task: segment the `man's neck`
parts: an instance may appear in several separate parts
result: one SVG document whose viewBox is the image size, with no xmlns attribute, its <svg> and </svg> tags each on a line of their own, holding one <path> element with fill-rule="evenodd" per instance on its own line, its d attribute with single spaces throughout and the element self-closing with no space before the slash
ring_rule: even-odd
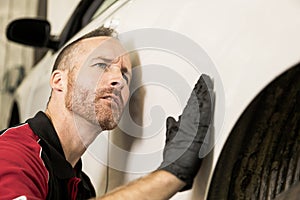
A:
<svg viewBox="0 0 300 200">
<path fill-rule="evenodd" d="M 65 110 L 65 112 L 60 111 L 58 114 L 56 108 L 53 113 L 50 105 L 45 112 L 48 117 L 51 121 L 57 133 L 65 155 L 67 161 L 74 167 L 88 147 L 95 139 L 99 134 L 102 131 L 97 127 L 88 122 L 84 119 L 79 116 L 74 115 L 72 112 Z"/>
</svg>

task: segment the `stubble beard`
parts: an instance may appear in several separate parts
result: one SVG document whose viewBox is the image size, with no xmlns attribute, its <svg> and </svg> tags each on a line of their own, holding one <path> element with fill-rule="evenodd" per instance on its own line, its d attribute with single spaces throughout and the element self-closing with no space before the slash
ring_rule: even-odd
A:
<svg viewBox="0 0 300 200">
<path fill-rule="evenodd" d="M 68 79 L 67 90 L 65 101 L 65 105 L 68 110 L 81 117 L 85 119 L 89 122 L 96 126 L 100 126 L 101 130 L 111 130 L 115 128 L 120 120 L 122 109 L 112 104 L 109 106 L 101 102 L 101 91 L 93 91 L 93 90 L 74 85 L 75 83 L 74 76 L 70 75 Z"/>
</svg>

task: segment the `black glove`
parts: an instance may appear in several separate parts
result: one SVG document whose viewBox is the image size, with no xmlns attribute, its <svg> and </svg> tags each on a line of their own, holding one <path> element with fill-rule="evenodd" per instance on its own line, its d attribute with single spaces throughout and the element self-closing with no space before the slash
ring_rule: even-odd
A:
<svg viewBox="0 0 300 200">
<path fill-rule="evenodd" d="M 194 88 L 181 116 L 179 118 L 177 123 L 173 117 L 168 117 L 166 124 L 167 128 L 166 135 L 166 142 L 163 154 L 163 161 L 158 169 L 165 170 L 173 174 L 186 183 L 186 186 L 180 191 L 183 191 L 191 188 L 193 184 L 193 180 L 199 169 L 201 164 L 201 160 L 199 157 L 199 152 L 209 128 L 212 119 L 213 103 L 213 94 L 212 90 L 213 84 L 209 76 L 202 74 Z"/>
</svg>

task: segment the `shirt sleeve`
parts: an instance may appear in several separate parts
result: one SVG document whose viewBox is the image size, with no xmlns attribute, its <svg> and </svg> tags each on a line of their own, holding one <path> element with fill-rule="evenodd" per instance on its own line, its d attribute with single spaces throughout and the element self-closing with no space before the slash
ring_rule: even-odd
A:
<svg viewBox="0 0 300 200">
<path fill-rule="evenodd" d="M 41 148 L 37 142 L 27 145 L 18 142 L 6 141 L 0 140 L 0 199 L 16 199 L 20 200 L 26 199 L 30 200 L 41 199 L 46 199 L 48 191 L 48 172 L 40 156 L 41 154 Z"/>
</svg>

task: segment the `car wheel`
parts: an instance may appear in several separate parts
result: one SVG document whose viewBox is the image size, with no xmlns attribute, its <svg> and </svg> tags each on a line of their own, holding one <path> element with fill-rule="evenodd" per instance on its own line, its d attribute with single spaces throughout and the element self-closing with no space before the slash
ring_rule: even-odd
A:
<svg viewBox="0 0 300 200">
<path fill-rule="evenodd" d="M 273 199 L 299 182 L 300 178 L 300 77 L 300 64 L 295 66 L 277 78 L 260 93 L 245 111 L 233 129 L 222 151 L 213 176 L 208 194 L 208 199 L 215 200 L 228 199 L 232 200 L 237 199 L 241 200 L 246 199 Z"/>
</svg>

